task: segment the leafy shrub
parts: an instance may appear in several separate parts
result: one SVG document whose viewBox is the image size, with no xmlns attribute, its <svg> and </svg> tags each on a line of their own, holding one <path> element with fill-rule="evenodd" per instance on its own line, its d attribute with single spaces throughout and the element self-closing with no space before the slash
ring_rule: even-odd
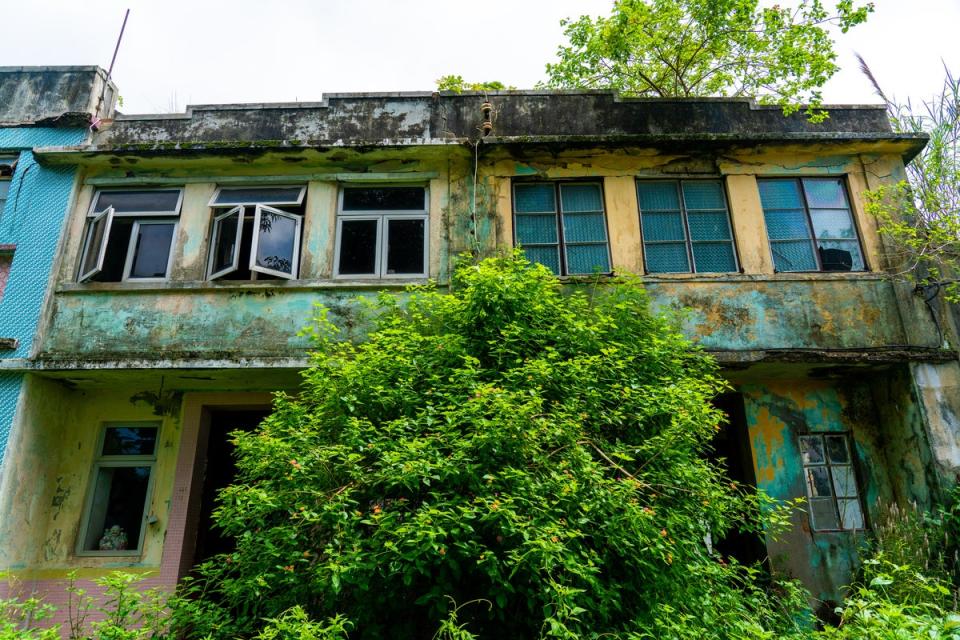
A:
<svg viewBox="0 0 960 640">
<path fill-rule="evenodd" d="M 515 255 L 458 267 L 450 294 L 426 286 L 412 292 L 404 304 L 385 294 L 373 308 L 374 327 L 362 343 L 339 342 L 321 310 L 313 331 L 316 349 L 299 397 L 277 396 L 274 413 L 255 432 L 234 434 L 239 476 L 220 496 L 215 521 L 236 543 L 236 549 L 203 565 L 187 592 L 193 603 L 181 616 L 190 636 L 237 637 L 268 633 L 262 620 L 289 621 L 289 611 L 302 612 L 305 621 L 346 617 L 356 626 L 353 637 L 556 638 L 639 637 L 657 627 L 670 636 L 669 616 L 683 617 L 684 637 L 732 637 L 713 627 L 740 616 L 750 620 L 752 638 L 796 627 L 798 598 L 786 599 L 788 609 L 771 611 L 751 572 L 721 562 L 706 549 L 705 535 L 721 536 L 733 527 L 761 528 L 759 501 L 731 485 L 704 454 L 723 417 L 708 401 L 725 387 L 711 358 L 691 346 L 672 319 L 652 314 L 640 283 L 630 278 L 594 289 L 565 292 L 550 271 Z M 704 606 L 718 609 L 716 616 L 703 616 Z M 476 605 L 451 608 L 450 601 Z"/>
</svg>

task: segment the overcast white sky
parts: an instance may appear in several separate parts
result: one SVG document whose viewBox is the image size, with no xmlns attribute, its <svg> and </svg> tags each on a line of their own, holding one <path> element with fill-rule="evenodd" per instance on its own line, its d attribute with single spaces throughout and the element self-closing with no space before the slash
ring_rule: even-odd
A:
<svg viewBox="0 0 960 640">
<path fill-rule="evenodd" d="M 0 65 L 109 64 L 125 7 L 132 10 L 114 71 L 126 113 L 172 112 L 192 103 L 318 101 L 325 92 L 432 90 L 439 76 L 453 72 L 471 80 L 496 79 L 519 88 L 529 88 L 544 77 L 544 64 L 552 59 L 563 38 L 559 21 L 565 17 L 608 14 L 612 0 L 343 0 L 1 0 Z M 960 75 L 960 0 L 875 0 L 876 10 L 867 23 L 836 39 L 842 70 L 824 90 L 828 103 L 877 103 L 852 54 L 862 53 L 886 89 L 899 97 L 926 98 L 939 88 L 943 77 L 941 58 Z"/>
</svg>

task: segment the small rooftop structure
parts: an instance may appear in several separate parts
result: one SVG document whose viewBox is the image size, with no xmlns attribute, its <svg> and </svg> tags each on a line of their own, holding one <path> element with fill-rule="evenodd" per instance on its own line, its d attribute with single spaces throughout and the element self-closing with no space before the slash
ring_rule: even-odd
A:
<svg viewBox="0 0 960 640">
<path fill-rule="evenodd" d="M 0 126 L 35 126 L 70 127 L 87 126 L 95 118 L 109 118 L 113 116 L 117 90 L 115 85 L 107 79 L 106 71 L 97 66 L 23 66 L 17 67 L 0 67 Z"/>
</svg>

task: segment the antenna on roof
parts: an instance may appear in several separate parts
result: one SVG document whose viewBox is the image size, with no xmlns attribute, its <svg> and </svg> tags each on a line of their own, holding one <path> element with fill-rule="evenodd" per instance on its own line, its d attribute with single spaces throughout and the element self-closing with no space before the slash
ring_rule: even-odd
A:
<svg viewBox="0 0 960 640">
<path fill-rule="evenodd" d="M 99 97 L 96 110 L 92 117 L 90 128 L 95 131 L 98 127 L 101 121 L 98 115 L 102 106 L 106 90 L 109 84 L 121 41 L 124 33 L 128 18 L 130 13 L 130 8 L 126 9 L 124 18 L 107 73 L 103 88 Z"/>
</svg>

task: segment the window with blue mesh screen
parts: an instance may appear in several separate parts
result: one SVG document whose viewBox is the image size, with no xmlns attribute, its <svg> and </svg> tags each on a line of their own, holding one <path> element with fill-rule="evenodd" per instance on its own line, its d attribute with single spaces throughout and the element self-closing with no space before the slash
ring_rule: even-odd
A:
<svg viewBox="0 0 960 640">
<path fill-rule="evenodd" d="M 825 178 L 813 178 L 759 179 L 758 183 L 767 231 L 776 272 L 807 271 L 863 271 L 865 265 L 843 179 L 829 177 Z"/>
<path fill-rule="evenodd" d="M 530 260 L 545 265 L 558 275 L 575 275 L 611 272 L 611 267 L 601 184 L 591 182 L 516 182 L 514 186 L 514 220 L 515 240 Z"/>
<path fill-rule="evenodd" d="M 733 272 L 738 269 L 724 188 L 721 180 L 639 180 L 637 184 L 646 269 L 648 273 Z"/>
</svg>

